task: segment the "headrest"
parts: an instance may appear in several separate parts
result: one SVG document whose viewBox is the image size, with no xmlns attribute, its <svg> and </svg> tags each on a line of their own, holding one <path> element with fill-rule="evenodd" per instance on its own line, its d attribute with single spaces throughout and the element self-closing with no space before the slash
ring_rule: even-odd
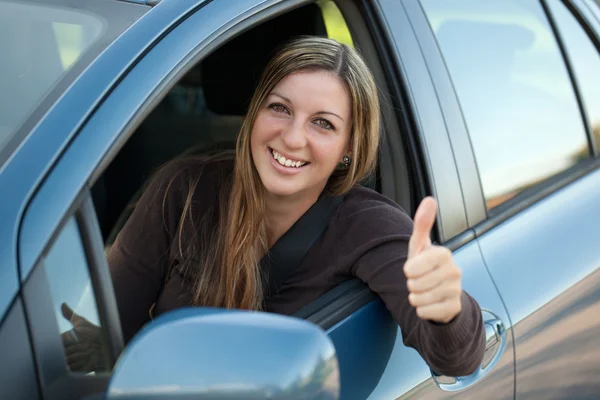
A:
<svg viewBox="0 0 600 400">
<path fill-rule="evenodd" d="M 275 18 L 253 28 L 227 43 L 205 59 L 201 64 L 201 71 L 205 101 L 208 109 L 218 114 L 237 115 L 242 115 L 246 113 L 248 104 L 262 72 L 278 46 L 296 36 L 302 35 L 327 36 L 325 25 L 320 8 L 315 4 L 310 4 Z"/>
</svg>

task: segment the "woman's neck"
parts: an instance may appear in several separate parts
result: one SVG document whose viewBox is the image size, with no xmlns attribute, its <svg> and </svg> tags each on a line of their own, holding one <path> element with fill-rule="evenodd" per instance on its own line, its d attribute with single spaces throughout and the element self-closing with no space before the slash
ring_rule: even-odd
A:
<svg viewBox="0 0 600 400">
<path fill-rule="evenodd" d="M 267 217 L 267 224 L 268 244 L 270 249 L 294 224 L 318 199 L 318 193 L 314 196 L 299 196 L 296 198 L 284 198 L 277 196 L 267 195 L 265 204 Z"/>
</svg>

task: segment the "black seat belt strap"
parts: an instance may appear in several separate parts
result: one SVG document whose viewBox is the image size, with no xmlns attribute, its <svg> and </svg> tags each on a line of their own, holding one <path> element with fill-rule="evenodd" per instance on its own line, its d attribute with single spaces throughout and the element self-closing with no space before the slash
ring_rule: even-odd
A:
<svg viewBox="0 0 600 400">
<path fill-rule="evenodd" d="M 323 195 L 275 244 L 268 253 L 261 261 L 261 268 L 268 278 L 267 296 L 272 296 L 278 292 L 284 282 L 300 264 L 312 246 L 324 232 L 332 216 L 342 202 L 345 196 L 335 196 Z"/>
</svg>

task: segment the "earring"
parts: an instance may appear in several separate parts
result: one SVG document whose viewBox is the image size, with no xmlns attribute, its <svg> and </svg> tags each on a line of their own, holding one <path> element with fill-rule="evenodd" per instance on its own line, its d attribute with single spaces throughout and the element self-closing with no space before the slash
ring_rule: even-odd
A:
<svg viewBox="0 0 600 400">
<path fill-rule="evenodd" d="M 343 163 L 346 167 L 346 168 L 350 167 L 352 161 L 350 157 L 346 155 L 344 155 L 343 158 Z"/>
</svg>

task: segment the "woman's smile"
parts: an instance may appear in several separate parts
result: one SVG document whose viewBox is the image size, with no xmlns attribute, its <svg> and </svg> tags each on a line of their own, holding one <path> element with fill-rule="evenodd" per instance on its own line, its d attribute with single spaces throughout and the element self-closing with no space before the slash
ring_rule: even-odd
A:
<svg viewBox="0 0 600 400">
<path fill-rule="evenodd" d="M 267 150 L 271 157 L 271 164 L 276 171 L 281 174 L 286 175 L 296 175 L 300 173 L 308 167 L 310 163 L 298 159 L 286 157 L 279 152 L 267 146 Z"/>
</svg>

